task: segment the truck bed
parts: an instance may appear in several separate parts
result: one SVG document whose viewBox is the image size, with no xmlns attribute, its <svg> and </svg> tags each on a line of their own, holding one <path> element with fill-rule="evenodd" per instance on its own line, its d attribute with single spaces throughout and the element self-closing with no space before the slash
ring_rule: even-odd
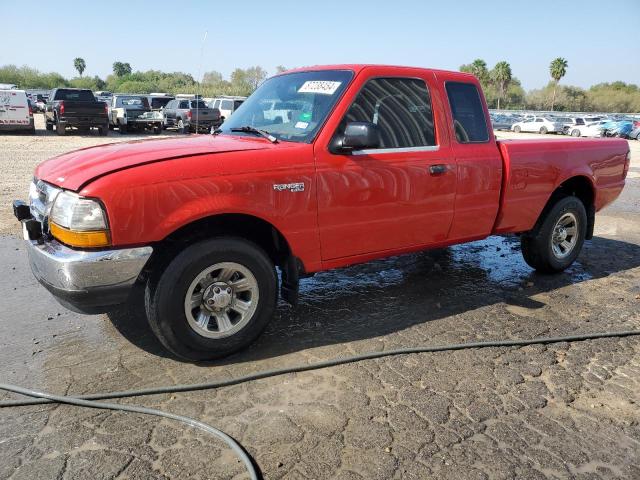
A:
<svg viewBox="0 0 640 480">
<path fill-rule="evenodd" d="M 625 183 L 627 155 L 629 148 L 627 141 L 622 139 L 592 139 L 572 138 L 560 140 L 502 140 L 497 143 L 503 159 L 503 186 L 498 217 L 494 229 L 495 233 L 523 232 L 531 230 L 550 197 L 559 185 L 574 177 L 585 177 L 591 182 L 595 197 L 595 211 L 600 210 L 618 197 Z"/>
</svg>

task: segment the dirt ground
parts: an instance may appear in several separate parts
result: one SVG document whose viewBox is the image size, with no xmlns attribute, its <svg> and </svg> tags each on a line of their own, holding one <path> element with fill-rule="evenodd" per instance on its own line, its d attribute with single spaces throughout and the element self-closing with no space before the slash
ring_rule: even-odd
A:
<svg viewBox="0 0 640 480">
<path fill-rule="evenodd" d="M 262 337 L 247 350 L 217 363 L 187 364 L 168 358 L 149 334 L 138 305 L 106 316 L 81 316 L 63 309 L 32 277 L 9 205 L 12 198 L 25 198 L 34 166 L 46 158 L 72 149 L 104 142 L 136 138 L 111 132 L 109 138 L 68 136 L 60 138 L 41 129 L 36 136 L 0 135 L 0 339 L 0 380 L 56 393 L 77 394 L 222 379 L 257 371 L 364 352 L 412 346 L 572 334 L 612 330 L 640 329 L 640 142 L 631 142 L 632 162 L 627 187 L 618 201 L 598 215 L 594 240 L 587 242 L 578 262 L 563 275 L 536 275 L 522 260 L 517 238 L 495 238 L 438 251 L 397 257 L 316 275 L 303 281 L 301 306 L 294 310 L 282 304 Z M 261 380 L 218 390 L 142 397 L 121 402 L 148 406 L 201 419 L 231 434 L 251 452 L 267 479 L 582 479 L 640 479 L 640 337 L 519 348 L 515 347 L 401 356 Z M 39 406 L 0 410 L 0 479 L 246 479 L 231 452 L 215 439 L 167 420 L 63 406 Z M 500 133 L 500 138 L 514 138 L 516 134 Z M 0 393 L 0 399 L 17 398 Z"/>
</svg>

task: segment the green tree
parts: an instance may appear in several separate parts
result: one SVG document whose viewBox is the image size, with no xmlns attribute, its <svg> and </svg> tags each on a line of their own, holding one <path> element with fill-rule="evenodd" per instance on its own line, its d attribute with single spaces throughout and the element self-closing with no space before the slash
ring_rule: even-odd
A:
<svg viewBox="0 0 640 480">
<path fill-rule="evenodd" d="M 132 73 L 132 69 L 129 63 L 124 63 L 119 61 L 115 61 L 117 62 L 114 62 L 112 67 L 113 69 L 113 73 L 118 77 L 122 77 L 126 75 L 130 75 Z"/>
<path fill-rule="evenodd" d="M 463 65 L 460 67 L 460 71 L 468 73 L 475 75 L 483 86 L 483 87 L 490 82 L 489 73 L 486 62 L 481 59 L 476 59 L 470 64 Z"/>
<path fill-rule="evenodd" d="M 80 77 L 82 77 L 84 71 L 85 71 L 86 67 L 86 63 L 84 59 L 80 57 L 76 57 L 73 62 L 74 63 L 74 67 L 78 72 Z"/>
<path fill-rule="evenodd" d="M 497 109 L 500 109 L 500 105 L 501 101 L 504 97 L 508 87 L 512 80 L 512 72 L 509 63 L 505 61 L 501 61 L 496 64 L 490 74 L 491 79 L 495 84 L 498 89 Z"/>
<path fill-rule="evenodd" d="M 559 82 L 561 78 L 565 76 L 568 66 L 568 62 L 564 58 L 558 57 L 551 62 L 549 68 L 551 76 L 554 82 L 555 82 L 553 91 L 553 95 L 551 103 L 551 111 L 553 111 L 555 104 L 557 87 Z"/>
<path fill-rule="evenodd" d="M 276 73 L 282 73 L 288 70 L 287 67 L 286 67 L 282 65 L 279 65 L 275 67 Z"/>
</svg>

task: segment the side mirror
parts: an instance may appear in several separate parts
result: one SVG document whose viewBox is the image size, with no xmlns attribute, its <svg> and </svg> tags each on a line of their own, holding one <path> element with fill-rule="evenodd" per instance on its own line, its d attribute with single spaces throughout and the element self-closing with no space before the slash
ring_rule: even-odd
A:
<svg viewBox="0 0 640 480">
<path fill-rule="evenodd" d="M 346 125 L 344 136 L 342 140 L 342 151 L 349 151 L 379 147 L 380 143 L 380 136 L 378 127 L 376 124 L 369 122 L 351 122 Z"/>
</svg>

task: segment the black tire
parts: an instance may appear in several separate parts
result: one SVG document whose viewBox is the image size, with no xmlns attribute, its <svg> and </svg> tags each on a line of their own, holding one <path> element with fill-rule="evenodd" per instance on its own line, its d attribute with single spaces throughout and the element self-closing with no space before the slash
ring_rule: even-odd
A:
<svg viewBox="0 0 640 480">
<path fill-rule="evenodd" d="M 178 118 L 177 127 L 179 132 L 184 134 L 189 133 L 189 127 L 185 124 L 181 118 L 179 120 Z"/>
<path fill-rule="evenodd" d="M 520 133 L 521 131 L 521 127 L 519 126 L 515 126 L 514 128 L 514 132 L 516 133 Z"/>
<path fill-rule="evenodd" d="M 150 278 L 145 289 L 145 305 L 148 321 L 152 330 L 162 344 L 172 353 L 180 358 L 191 361 L 207 360 L 224 357 L 249 345 L 254 341 L 270 321 L 277 303 L 277 277 L 273 263 L 260 247 L 244 239 L 231 237 L 221 237 L 198 242 L 186 248 L 172 260 L 163 272 Z M 256 309 L 246 325 L 232 335 L 221 338 L 208 338 L 200 334 L 189 325 L 184 307 L 184 300 L 190 285 L 204 269 L 221 262 L 234 262 L 247 268 L 254 276 L 258 286 L 259 298 Z"/>
<path fill-rule="evenodd" d="M 53 131 L 53 124 L 46 121 L 45 122 L 45 127 L 47 131 Z"/>
<path fill-rule="evenodd" d="M 100 136 L 108 136 L 109 130 L 109 124 L 105 124 L 104 126 L 98 128 L 98 132 Z"/>
<path fill-rule="evenodd" d="M 524 259 L 528 265 L 542 273 L 557 273 L 566 269 L 576 260 L 583 246 L 587 229 L 587 216 L 585 207 L 581 200 L 574 196 L 566 196 L 559 198 L 553 206 L 547 210 L 539 220 L 534 230 L 521 236 L 521 248 Z M 552 241 L 555 227 L 559 220 L 567 214 L 573 214 L 576 220 L 576 242 L 566 257 L 560 258 L 553 252 Z"/>
<path fill-rule="evenodd" d="M 64 136 L 66 133 L 66 125 L 65 123 L 58 120 L 56 120 L 56 131 L 57 135 L 62 136 Z"/>
<path fill-rule="evenodd" d="M 571 131 L 571 136 L 574 137 L 580 137 L 581 135 L 581 133 L 579 129 L 575 129 Z"/>
<path fill-rule="evenodd" d="M 162 125 L 159 124 L 153 127 L 153 132 L 154 134 L 158 134 L 162 133 Z"/>
<path fill-rule="evenodd" d="M 119 133 L 122 134 L 126 134 L 128 131 L 128 126 L 125 124 L 119 123 L 118 125 Z"/>
<path fill-rule="evenodd" d="M 547 128 L 543 126 L 543 127 L 540 128 L 539 133 L 544 135 L 545 134 L 549 133 L 548 132 Z"/>
</svg>

